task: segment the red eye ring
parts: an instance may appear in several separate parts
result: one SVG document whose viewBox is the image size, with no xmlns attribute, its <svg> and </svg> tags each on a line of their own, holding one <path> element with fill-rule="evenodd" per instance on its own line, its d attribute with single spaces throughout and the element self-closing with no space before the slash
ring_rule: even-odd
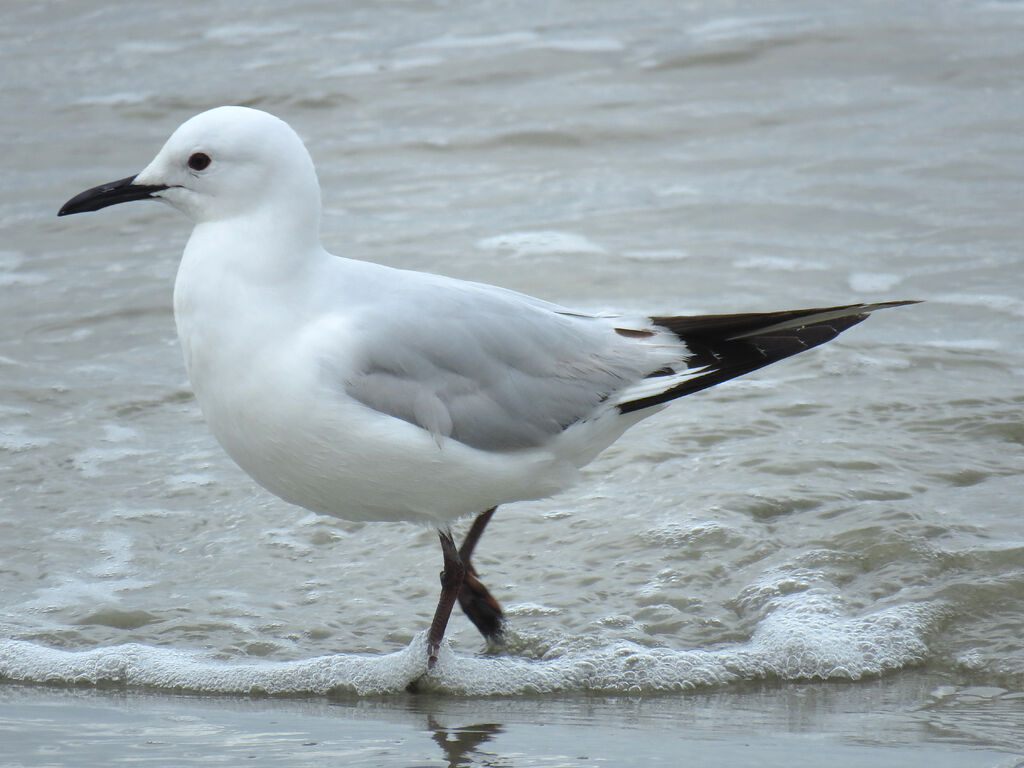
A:
<svg viewBox="0 0 1024 768">
<path fill-rule="evenodd" d="M 190 156 L 187 163 L 189 168 L 196 171 L 201 171 L 207 168 L 211 164 L 211 159 L 207 154 L 200 152 L 196 152 Z"/>
</svg>

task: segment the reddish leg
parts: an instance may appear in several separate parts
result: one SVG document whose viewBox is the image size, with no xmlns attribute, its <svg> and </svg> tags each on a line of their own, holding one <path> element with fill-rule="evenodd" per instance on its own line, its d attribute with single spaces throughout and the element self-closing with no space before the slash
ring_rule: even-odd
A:
<svg viewBox="0 0 1024 768">
<path fill-rule="evenodd" d="M 474 549 L 496 509 L 492 508 L 478 515 L 467 534 L 458 554 L 465 569 L 465 576 L 458 595 L 459 606 L 486 639 L 492 640 L 501 636 L 502 630 L 503 613 L 500 605 L 480 581 L 471 560 Z"/>
<path fill-rule="evenodd" d="M 444 559 L 444 568 L 440 575 L 441 591 L 437 607 L 429 630 L 427 642 L 428 660 L 428 668 L 432 668 L 436 662 L 438 653 L 455 601 L 463 586 L 466 569 L 449 531 L 438 531 Z"/>
</svg>

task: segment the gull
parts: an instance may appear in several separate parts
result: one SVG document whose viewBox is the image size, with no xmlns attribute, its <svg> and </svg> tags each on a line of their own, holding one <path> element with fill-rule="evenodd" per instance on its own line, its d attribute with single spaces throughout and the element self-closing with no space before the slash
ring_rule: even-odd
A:
<svg viewBox="0 0 1024 768">
<path fill-rule="evenodd" d="M 427 636 L 428 669 L 434 667 L 455 600 L 486 639 L 501 638 L 504 617 L 500 605 L 482 583 L 470 560 L 480 537 L 499 504 L 550 496 L 572 485 L 582 468 L 630 427 L 675 400 L 827 342 L 876 310 L 914 302 L 896 301 L 786 311 L 690 316 L 598 315 L 580 312 L 499 287 L 334 256 L 320 242 L 321 193 L 312 158 L 290 125 L 265 111 L 228 105 L 201 113 L 182 123 L 141 173 L 80 192 L 59 210 L 60 217 L 145 198 L 165 201 L 194 222 L 174 284 L 174 317 L 188 375 L 203 415 L 221 446 L 257 483 L 286 501 L 315 512 L 355 521 L 415 521 L 437 527 L 442 550 L 441 594 Z M 463 543 L 457 547 L 449 524 L 476 514 Z"/>
</svg>

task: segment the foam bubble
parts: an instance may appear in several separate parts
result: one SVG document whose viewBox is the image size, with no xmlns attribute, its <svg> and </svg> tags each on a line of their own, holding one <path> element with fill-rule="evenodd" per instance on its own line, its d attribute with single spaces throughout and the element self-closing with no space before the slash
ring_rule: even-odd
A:
<svg viewBox="0 0 1024 768">
<path fill-rule="evenodd" d="M 20 682 L 71 685 L 115 686 L 169 691 L 238 694 L 293 695 L 324 695 L 344 692 L 366 695 L 398 692 L 426 671 L 425 645 L 420 641 L 397 653 L 381 656 L 337 655 L 290 662 L 249 661 L 242 663 L 226 663 L 205 659 L 197 652 L 154 647 L 134 643 L 77 652 L 57 650 L 18 640 L 0 641 L 0 679 Z"/>
<path fill-rule="evenodd" d="M 235 662 L 214 661 L 197 652 L 128 644 L 83 651 L 58 650 L 19 640 L 0 640 L 0 679 L 25 683 L 114 686 L 171 691 L 288 696 L 356 694 L 375 695 L 404 692 L 412 684 L 422 691 L 470 696 L 528 695 L 581 692 L 635 695 L 721 686 L 742 681 L 765 679 L 799 680 L 854 679 L 882 674 L 922 661 L 928 650 L 922 636 L 940 612 L 931 604 L 906 604 L 862 616 L 845 616 L 831 597 L 803 595 L 781 597 L 747 643 L 712 649 L 680 650 L 621 641 L 605 646 L 577 648 L 556 647 L 540 660 L 506 656 L 468 656 L 443 646 L 435 669 L 427 671 L 424 634 L 418 635 L 404 650 L 384 655 L 342 654 L 290 661 L 251 659 Z"/>
</svg>

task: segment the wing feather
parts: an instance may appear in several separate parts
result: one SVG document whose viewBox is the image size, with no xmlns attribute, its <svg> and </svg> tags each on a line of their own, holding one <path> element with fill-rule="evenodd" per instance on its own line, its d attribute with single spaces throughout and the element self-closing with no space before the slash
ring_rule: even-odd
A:
<svg viewBox="0 0 1024 768">
<path fill-rule="evenodd" d="M 637 318 L 590 316 L 492 286 L 433 278 L 397 287 L 387 303 L 365 302 L 354 316 L 359 343 L 340 383 L 347 394 L 368 407 L 423 428 L 440 443 L 449 438 L 483 451 L 510 451 L 543 446 L 569 427 L 615 408 L 622 414 L 649 411 L 672 400 L 744 374 L 827 341 L 863 320 L 871 311 L 913 302 L 893 302 L 765 313 Z"/>
<path fill-rule="evenodd" d="M 615 333 L 612 319 L 563 312 L 542 303 L 526 303 L 508 292 L 475 291 L 451 290 L 442 301 L 434 294 L 429 317 L 415 311 L 410 303 L 408 313 L 387 315 L 363 314 L 359 335 L 366 341 L 356 354 L 355 370 L 343 381 L 346 393 L 371 408 L 420 426 L 439 438 L 448 437 L 483 451 L 507 451 L 541 446 L 566 428 L 599 412 L 609 398 L 663 365 L 672 356 L 656 344 L 643 344 L 653 333 L 637 338 Z"/>
</svg>

